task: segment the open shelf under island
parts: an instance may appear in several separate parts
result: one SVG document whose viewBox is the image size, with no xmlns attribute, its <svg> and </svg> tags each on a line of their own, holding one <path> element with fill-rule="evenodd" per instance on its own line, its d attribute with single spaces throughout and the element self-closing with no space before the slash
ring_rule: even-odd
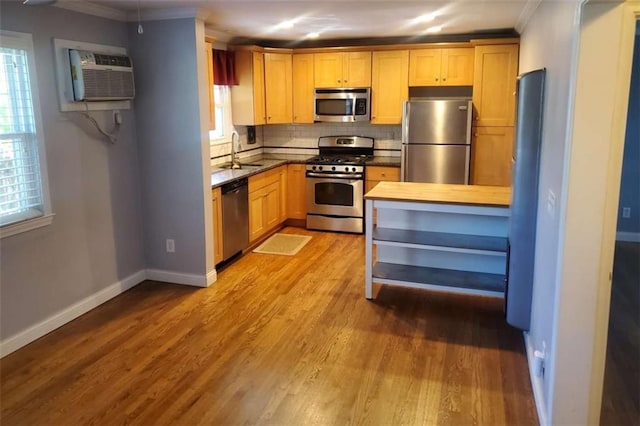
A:
<svg viewBox="0 0 640 426">
<path fill-rule="evenodd" d="M 481 295 L 504 297 L 507 257 L 507 236 L 511 191 L 509 187 L 398 182 L 381 182 L 365 195 L 367 218 L 373 218 L 373 209 L 377 209 L 377 224 L 370 220 L 366 220 L 366 267 L 365 298 L 373 299 L 373 283 Z M 374 261 L 374 244 L 376 248 Z"/>
</svg>

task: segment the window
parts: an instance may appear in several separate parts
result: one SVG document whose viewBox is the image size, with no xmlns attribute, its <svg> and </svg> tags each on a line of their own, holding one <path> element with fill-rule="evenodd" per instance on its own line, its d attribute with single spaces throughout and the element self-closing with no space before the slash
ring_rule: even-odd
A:
<svg viewBox="0 0 640 426">
<path fill-rule="evenodd" d="M 229 142 L 233 128 L 231 114 L 231 91 L 229 86 L 218 85 L 214 85 L 215 119 L 215 130 L 210 131 L 210 139 L 213 144 L 218 143 Z"/>
<path fill-rule="evenodd" d="M 0 237 L 5 237 L 51 223 L 48 189 L 46 182 L 46 164 L 44 160 L 44 148 L 37 92 L 32 38 L 30 34 L 1 31 L 0 44 Z"/>
</svg>

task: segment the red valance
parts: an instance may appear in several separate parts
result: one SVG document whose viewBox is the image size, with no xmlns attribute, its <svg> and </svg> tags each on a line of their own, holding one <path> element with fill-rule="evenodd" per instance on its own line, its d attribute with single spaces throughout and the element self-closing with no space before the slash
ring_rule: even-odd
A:
<svg viewBox="0 0 640 426">
<path fill-rule="evenodd" d="M 232 51 L 219 50 L 213 49 L 213 56 L 214 78 L 214 85 L 225 85 L 229 86 L 238 84 L 235 74 L 235 53 Z"/>
</svg>

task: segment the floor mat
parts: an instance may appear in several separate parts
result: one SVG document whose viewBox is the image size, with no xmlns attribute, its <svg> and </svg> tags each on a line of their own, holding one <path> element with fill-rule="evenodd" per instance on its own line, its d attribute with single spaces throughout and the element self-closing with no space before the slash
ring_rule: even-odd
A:
<svg viewBox="0 0 640 426">
<path fill-rule="evenodd" d="M 299 252 L 311 239 L 313 237 L 301 235 L 276 233 L 255 249 L 252 251 L 255 253 L 269 254 L 286 255 L 292 256 Z"/>
</svg>

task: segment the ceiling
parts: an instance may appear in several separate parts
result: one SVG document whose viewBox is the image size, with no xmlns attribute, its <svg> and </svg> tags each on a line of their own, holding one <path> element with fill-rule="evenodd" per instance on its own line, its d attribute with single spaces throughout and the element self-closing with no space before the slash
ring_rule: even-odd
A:
<svg viewBox="0 0 640 426">
<path fill-rule="evenodd" d="M 318 33 L 318 40 L 400 37 L 413 37 L 490 32 L 520 29 L 541 0 L 497 0 L 397 1 L 364 0 L 350 1 L 328 0 L 292 0 L 286 1 L 246 0 L 224 1 L 208 0 L 84 0 L 85 4 L 106 10 L 118 11 L 129 20 L 137 20 L 138 3 L 142 19 L 152 19 L 161 12 L 176 11 L 191 9 L 204 18 L 207 29 L 219 33 L 224 42 L 238 38 L 258 40 L 279 40 L 298 41 L 307 39 L 309 33 Z M 58 5 L 68 8 L 73 3 L 79 4 L 80 0 L 59 0 Z M 430 14 L 434 19 L 430 22 L 421 22 L 416 18 Z M 288 29 L 279 24 L 285 21 L 291 21 L 295 24 Z M 441 31 L 434 33 L 428 31 L 433 27 L 441 27 Z"/>
</svg>

